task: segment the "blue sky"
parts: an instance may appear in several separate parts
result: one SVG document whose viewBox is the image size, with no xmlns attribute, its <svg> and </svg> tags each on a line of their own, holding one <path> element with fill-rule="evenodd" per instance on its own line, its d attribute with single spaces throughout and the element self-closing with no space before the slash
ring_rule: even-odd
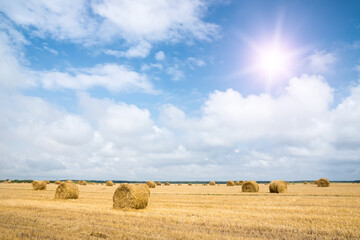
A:
<svg viewBox="0 0 360 240">
<path fill-rule="evenodd" d="M 0 178 L 77 179 L 178 180 L 216 180 L 241 179 L 268 180 L 277 179 L 296 180 L 326 177 L 333 180 L 352 180 L 360 178 L 360 14 L 360 3 L 356 1 L 223 1 L 219 0 L 145 1 L 110 0 L 68 1 L 19 1 L 0 1 L 0 129 L 2 133 L 0 139 Z"/>
</svg>

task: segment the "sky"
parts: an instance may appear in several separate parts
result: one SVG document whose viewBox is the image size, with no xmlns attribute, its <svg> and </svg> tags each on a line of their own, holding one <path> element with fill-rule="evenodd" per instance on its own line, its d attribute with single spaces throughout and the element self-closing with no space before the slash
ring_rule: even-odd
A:
<svg viewBox="0 0 360 240">
<path fill-rule="evenodd" d="M 166 0 L 53 0 L 0 0 L 0 179 L 72 179 L 157 181 L 172 180 L 200 181 L 217 180 L 309 180 L 323 177 L 333 180 L 355 180 L 360 178 L 360 2 L 355 0 L 343 1 L 306 1 Z"/>
</svg>

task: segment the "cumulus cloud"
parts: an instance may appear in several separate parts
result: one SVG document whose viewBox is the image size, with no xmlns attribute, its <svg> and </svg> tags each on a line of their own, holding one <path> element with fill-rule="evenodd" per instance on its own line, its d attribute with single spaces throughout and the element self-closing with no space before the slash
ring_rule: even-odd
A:
<svg viewBox="0 0 360 240">
<path fill-rule="evenodd" d="M 269 179 L 281 177 L 288 179 L 306 178 L 310 179 L 330 176 L 334 179 L 343 179 L 345 175 L 350 179 L 355 179 L 359 173 L 360 138 L 357 133 L 360 132 L 360 89 L 359 85 L 352 88 L 349 96 L 333 107 L 333 90 L 321 76 L 304 76 L 292 79 L 280 95 L 276 97 L 266 94 L 244 96 L 233 89 L 212 92 L 202 106 L 198 117 L 191 117 L 183 110 L 171 104 L 163 105 L 158 122 L 148 109 L 107 98 L 97 99 L 86 93 L 79 93 L 77 97 L 79 113 L 73 114 L 40 98 L 13 93 L 2 93 L 0 104 L 0 160 L 2 167 L 0 174 L 5 177 L 20 176 L 48 176 L 77 178 L 92 176 L 101 179 L 109 178 L 143 180 L 159 176 L 164 179 L 182 179 L 207 180 L 211 177 L 224 180 L 229 178 L 258 179 Z M 49 165 L 42 164 L 49 161 L 54 163 Z M 35 166 L 40 166 L 32 171 L 28 170 Z"/>
<path fill-rule="evenodd" d="M 17 24 L 26 28 L 34 28 L 32 32 L 34 34 L 41 37 L 45 37 L 45 35 L 49 35 L 57 39 L 63 39 L 80 40 L 90 35 L 89 33 L 94 32 L 97 24 L 94 20 L 90 18 L 87 11 L 89 10 L 87 6 L 86 1 L 82 0 L 78 1 L 65 0 L 65 1 L 60 0 L 52 1 L 21 0 L 19 1 L 1 1 L 0 6 L 0 10 L 6 14 L 11 20 Z"/>
<path fill-rule="evenodd" d="M 178 66 L 173 66 L 175 67 L 169 67 L 166 69 L 166 73 L 170 76 L 171 76 L 171 80 L 176 81 L 178 81 L 184 78 L 184 74 L 183 71 L 180 70 Z"/>
<path fill-rule="evenodd" d="M 124 47 L 131 47 L 125 51 L 107 50 L 105 53 L 119 57 L 146 57 L 151 49 L 151 43 L 162 41 L 177 41 L 183 39 L 211 40 L 219 36 L 219 25 L 202 21 L 209 3 L 202 0 L 186 0 L 176 1 L 158 0 L 149 2 L 145 0 L 136 1 L 122 0 L 118 1 L 108 0 L 81 0 L 77 1 L 65 0 L 47 1 L 22 0 L 18 1 L 0 1 L 0 9 L 12 22 L 26 29 L 30 29 L 33 35 L 43 38 L 51 37 L 58 40 L 67 40 L 88 45 L 108 43 L 120 39 L 126 40 Z"/>
<path fill-rule="evenodd" d="M 38 72 L 36 73 L 42 86 L 47 89 L 51 89 L 66 88 L 76 90 L 83 90 L 98 86 L 103 87 L 110 91 L 115 91 L 113 92 L 128 90 L 138 90 L 151 93 L 155 92 L 150 82 L 145 75 L 143 75 L 131 70 L 126 66 L 114 64 L 105 64 L 103 65 L 97 65 L 92 68 L 71 69 L 67 72 L 47 71 Z"/>
<path fill-rule="evenodd" d="M 121 57 L 132 58 L 136 57 L 145 58 L 149 53 L 152 45 L 145 41 L 139 43 L 134 46 L 130 47 L 129 49 L 125 51 L 107 50 L 104 53 L 108 55 L 111 55 L 117 57 Z"/>
<path fill-rule="evenodd" d="M 192 1 L 188 0 L 174 1 L 158 0 L 149 2 L 145 0 L 135 1 L 123 0 L 121 1 L 107 0 L 101 1 L 94 1 L 91 5 L 94 12 L 105 19 L 100 29 L 110 38 L 114 35 L 119 35 L 129 41 L 147 40 L 152 41 L 175 40 L 183 38 L 183 36 L 191 36 L 194 38 L 202 40 L 209 40 L 217 36 L 219 28 L 217 25 L 204 22 L 201 18 L 208 5 L 204 1 L 198 0 Z"/>
<path fill-rule="evenodd" d="M 163 61 L 165 59 L 165 55 L 163 51 L 160 51 L 156 53 L 155 58 L 155 59 L 159 61 Z"/>
<path fill-rule="evenodd" d="M 318 73 L 325 73 L 329 71 L 331 66 L 335 63 L 337 59 L 336 58 L 333 53 L 329 53 L 325 51 L 315 51 L 312 55 L 308 57 L 309 61 L 309 66 L 312 71 Z"/>
</svg>

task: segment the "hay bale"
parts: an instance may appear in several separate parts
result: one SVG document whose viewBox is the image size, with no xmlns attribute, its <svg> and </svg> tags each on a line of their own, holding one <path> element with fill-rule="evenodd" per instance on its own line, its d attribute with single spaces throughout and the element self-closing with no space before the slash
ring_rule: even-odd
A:
<svg viewBox="0 0 360 240">
<path fill-rule="evenodd" d="M 211 181 L 210 180 L 209 185 L 213 186 L 217 184 L 213 181 Z M 206 184 L 205 183 L 205 185 L 206 185 Z"/>
<path fill-rule="evenodd" d="M 163 184 L 161 182 L 157 182 L 156 185 L 161 186 Z"/>
<path fill-rule="evenodd" d="M 80 181 L 79 185 L 87 185 L 87 182 L 85 181 Z"/>
<path fill-rule="evenodd" d="M 73 181 L 71 180 L 67 180 L 64 182 L 69 183 L 73 183 Z"/>
<path fill-rule="evenodd" d="M 2 183 L 12 183 L 12 181 L 11 180 L 7 180 Z"/>
<path fill-rule="evenodd" d="M 58 185 L 59 184 L 62 182 L 58 180 L 57 179 L 54 183 Z"/>
<path fill-rule="evenodd" d="M 257 183 L 258 182 L 252 181 L 249 181 L 245 182 L 242 186 L 242 192 L 257 192 L 259 191 L 259 187 Z"/>
<path fill-rule="evenodd" d="M 270 193 L 283 193 L 287 191 L 287 186 L 285 182 L 281 180 L 277 180 L 275 181 L 271 181 L 269 185 L 269 189 Z"/>
<path fill-rule="evenodd" d="M 192 183 L 188 183 L 188 186 L 192 186 Z"/>
<path fill-rule="evenodd" d="M 56 189 L 55 195 L 55 199 L 77 199 L 79 196 L 79 190 L 76 184 L 72 183 L 61 182 L 59 185 Z"/>
<path fill-rule="evenodd" d="M 149 198 L 149 195 L 144 184 L 134 185 L 123 183 L 118 187 L 114 193 L 113 198 L 113 207 L 117 209 L 128 208 L 139 209 L 143 209 L 147 207 Z"/>
<path fill-rule="evenodd" d="M 236 181 L 233 183 L 237 186 L 239 186 L 240 185 L 240 181 Z"/>
<path fill-rule="evenodd" d="M 309 183 L 305 182 L 304 181 L 304 185 L 307 185 Z"/>
<path fill-rule="evenodd" d="M 147 181 L 146 183 L 149 187 L 150 188 L 155 188 L 156 186 L 155 182 L 153 181 Z"/>
<path fill-rule="evenodd" d="M 182 186 L 182 184 L 178 184 L 178 186 Z"/>
<path fill-rule="evenodd" d="M 235 185 L 234 181 L 227 181 L 227 184 L 225 185 L 230 186 L 234 186 Z"/>
<path fill-rule="evenodd" d="M 169 182 L 165 182 L 165 185 L 168 186 L 171 184 Z"/>
<path fill-rule="evenodd" d="M 317 185 L 318 181 L 319 180 L 316 180 L 312 183 L 316 185 Z"/>
<path fill-rule="evenodd" d="M 34 190 L 45 190 L 46 188 L 46 182 L 44 181 L 34 181 L 31 183 Z"/>
<path fill-rule="evenodd" d="M 45 181 L 46 184 L 50 184 L 50 181 L 48 180 Z"/>
<path fill-rule="evenodd" d="M 113 186 L 114 184 L 111 180 L 110 181 L 106 181 L 106 186 Z"/>
<path fill-rule="evenodd" d="M 317 180 L 317 186 L 320 187 L 329 187 L 330 183 L 330 181 L 328 179 L 324 178 L 319 178 L 321 179 Z"/>
</svg>

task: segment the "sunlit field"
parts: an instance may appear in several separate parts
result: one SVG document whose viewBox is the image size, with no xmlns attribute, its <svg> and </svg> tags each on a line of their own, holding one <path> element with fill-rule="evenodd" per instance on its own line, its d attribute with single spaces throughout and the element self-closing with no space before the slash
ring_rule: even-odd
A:
<svg viewBox="0 0 360 240">
<path fill-rule="evenodd" d="M 209 186 L 195 185 L 191 186 L 185 185 L 158 186 L 151 190 L 151 194 L 147 208 L 142 210 L 115 210 L 112 206 L 112 196 L 118 184 L 113 186 L 95 185 L 78 186 L 80 191 L 79 199 L 73 200 L 54 200 L 54 196 L 57 185 L 48 183 L 46 191 L 34 191 L 30 183 L 0 183 L 0 239 L 360 239 L 360 184 L 333 183 L 327 188 L 320 188 L 312 184 L 292 184 L 288 186 L 288 192 L 280 194 L 269 194 L 268 185 L 260 184 L 260 191 L 256 193 L 241 193 L 241 186 L 228 187 L 224 185 Z"/>
</svg>

